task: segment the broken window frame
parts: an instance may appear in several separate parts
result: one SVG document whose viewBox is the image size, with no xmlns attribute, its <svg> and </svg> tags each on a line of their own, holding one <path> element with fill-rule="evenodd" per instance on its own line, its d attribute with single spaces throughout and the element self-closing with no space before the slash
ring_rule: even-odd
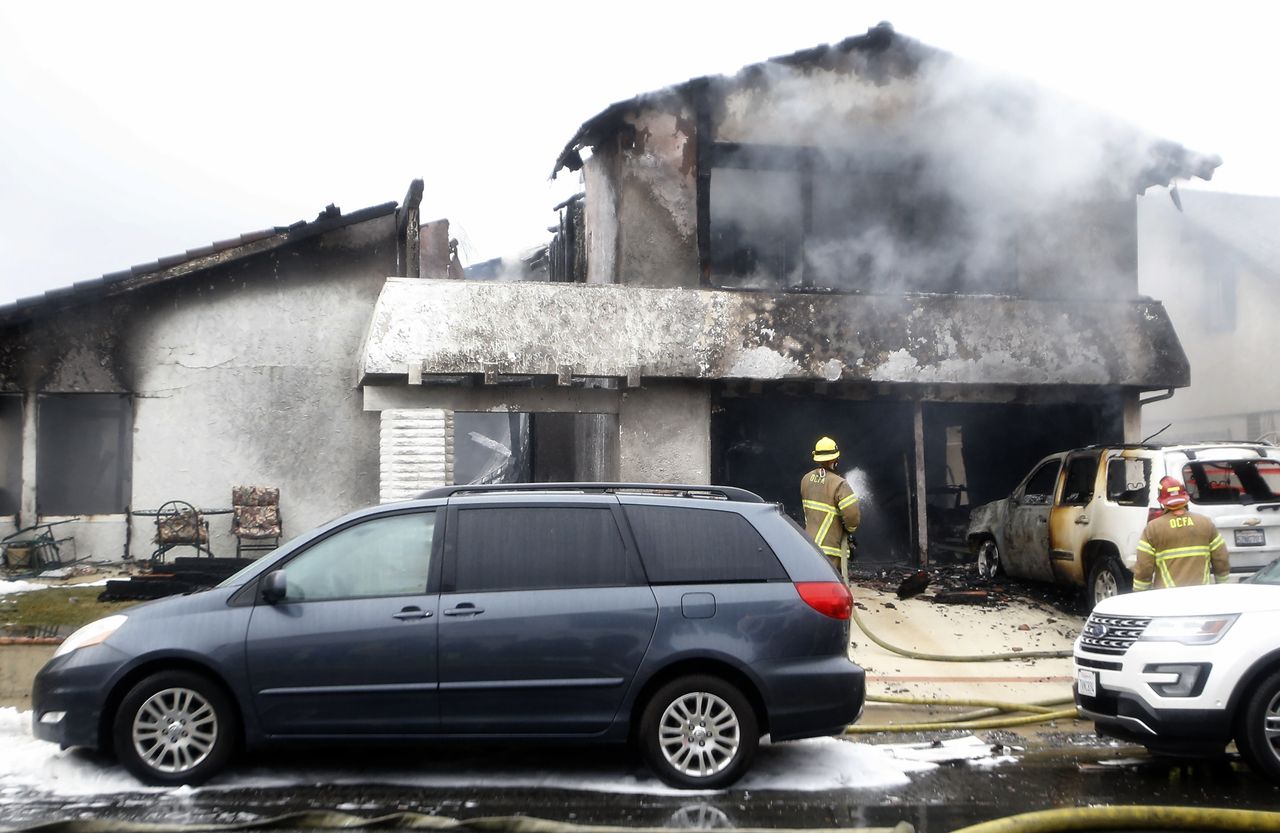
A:
<svg viewBox="0 0 1280 833">
<path fill-rule="evenodd" d="M 922 160 L 890 154 L 852 154 L 822 147 L 712 141 L 700 158 L 698 194 L 700 224 L 698 237 L 705 285 L 728 290 L 755 288 L 752 276 L 764 277 L 783 290 L 873 291 L 875 280 L 899 281 L 909 291 L 955 291 L 960 277 L 930 276 L 933 281 L 941 280 L 943 285 L 913 285 L 921 276 L 880 274 L 875 264 L 863 268 L 861 274 L 842 275 L 839 279 L 815 275 L 808 247 L 825 239 L 817 235 L 815 217 L 823 181 L 842 176 L 866 184 L 879 180 L 876 193 L 897 193 L 884 187 L 885 180 L 909 178 L 919 193 L 890 207 L 892 235 L 910 246 L 918 236 L 930 241 L 939 235 L 925 235 L 918 226 L 958 210 L 944 190 L 936 190 L 930 199 L 923 199 Z M 801 215 L 794 268 L 786 269 L 787 255 L 783 255 L 779 271 L 725 272 L 722 265 L 724 261 L 761 255 L 744 255 L 741 246 L 728 256 L 715 254 L 718 223 L 712 213 L 716 170 L 742 170 L 760 173 L 788 173 L 797 174 Z M 974 290 L 982 293 L 1009 291 L 1016 280 L 1013 270 L 999 276 L 983 275 Z M 778 260 L 772 254 L 765 254 L 763 261 Z M 867 230 L 878 226 L 872 221 Z M 856 211 L 847 216 L 857 218 Z"/>
<path fill-rule="evenodd" d="M 1106 499 L 1110 502 L 1123 506 L 1145 507 L 1149 504 L 1150 482 L 1152 465 L 1150 459 L 1139 457 L 1112 457 L 1107 461 L 1106 484 Z M 1126 487 L 1122 490 L 1113 488 L 1113 472 L 1121 471 L 1120 481 Z M 1143 471 L 1141 481 L 1129 479 L 1129 474 L 1135 466 Z"/>
<path fill-rule="evenodd" d="M 1021 505 L 1047 506 L 1052 503 L 1063 461 L 1055 459 L 1045 462 L 1037 467 L 1027 479 L 1017 502 Z M 1049 487 L 1048 492 L 1033 490 L 1033 486 L 1040 486 L 1037 481 L 1047 469 L 1052 471 L 1052 476 L 1048 483 Z"/>
<path fill-rule="evenodd" d="M 1096 491 L 1096 484 L 1099 466 L 1099 459 L 1095 454 L 1071 457 L 1065 462 L 1061 493 L 1057 502 L 1057 506 L 1085 506 L 1093 501 Z"/>
</svg>

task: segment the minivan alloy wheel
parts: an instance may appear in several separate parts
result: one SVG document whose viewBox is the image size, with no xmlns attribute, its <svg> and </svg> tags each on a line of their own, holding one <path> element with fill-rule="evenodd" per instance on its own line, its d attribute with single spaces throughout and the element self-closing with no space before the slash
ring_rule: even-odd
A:
<svg viewBox="0 0 1280 833">
<path fill-rule="evenodd" d="M 132 734 L 134 748 L 140 758 L 158 771 L 176 774 L 189 771 L 207 759 L 217 740 L 219 728 L 215 709 L 199 692 L 184 688 L 169 688 L 158 692 L 147 699 L 137 711 L 133 719 Z"/>
<path fill-rule="evenodd" d="M 659 725 L 660 741 L 664 756 L 676 770 L 693 777 L 705 777 L 721 771 L 732 762 L 739 749 L 739 722 L 734 710 L 721 698 L 709 692 L 698 691 L 688 693 L 671 703 L 664 712 Z"/>
<path fill-rule="evenodd" d="M 188 671 L 169 670 L 156 673 L 141 680 L 123 696 L 113 717 L 113 747 L 122 765 L 144 783 L 155 785 L 202 784 L 226 766 L 237 744 L 240 730 L 239 718 L 223 686 L 206 675 Z"/>
<path fill-rule="evenodd" d="M 717 789 L 731 785 L 748 770 L 758 745 L 760 733 L 755 710 L 741 689 L 724 678 L 708 674 L 695 674 L 674 679 L 657 690 L 647 701 L 638 726 L 639 745 L 649 766 L 666 783 L 680 788 Z"/>
</svg>

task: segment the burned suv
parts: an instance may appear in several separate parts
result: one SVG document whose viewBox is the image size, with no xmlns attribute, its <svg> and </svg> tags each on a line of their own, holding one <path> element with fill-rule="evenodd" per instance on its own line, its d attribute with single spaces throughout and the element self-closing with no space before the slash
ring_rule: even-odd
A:
<svg viewBox="0 0 1280 833">
<path fill-rule="evenodd" d="M 417 500 L 358 511 L 288 543 L 211 590 L 150 603 L 90 624 L 68 638 L 34 680 L 34 734 L 55 743 L 111 750 L 140 780 L 155 784 L 197 784 L 221 770 L 237 747 L 283 742 L 461 739 L 634 742 L 660 778 L 678 787 L 723 788 L 745 773 L 763 733 L 775 741 L 836 734 L 861 714 L 865 674 L 848 656 L 851 597 L 819 550 L 779 508 L 740 488 L 635 484 L 533 484 L 524 486 L 448 487 L 426 493 Z"/>
<path fill-rule="evenodd" d="M 973 509 L 967 536 L 978 561 L 979 572 L 988 577 L 1004 574 L 1084 588 L 1087 607 L 1131 588 L 1137 542 L 1147 522 L 1160 512 L 1156 497 L 1159 480 L 1167 474 L 1186 482 L 1192 511 L 1211 517 L 1228 546 L 1233 576 L 1248 576 L 1280 554 L 1280 447 L 1254 443 L 1197 443 L 1173 445 L 1094 446 L 1050 455 L 1035 465 L 1008 497 Z"/>
</svg>

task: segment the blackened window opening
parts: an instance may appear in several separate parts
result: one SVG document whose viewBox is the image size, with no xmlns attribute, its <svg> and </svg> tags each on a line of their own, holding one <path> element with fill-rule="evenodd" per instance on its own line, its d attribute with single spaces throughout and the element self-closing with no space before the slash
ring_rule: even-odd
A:
<svg viewBox="0 0 1280 833">
<path fill-rule="evenodd" d="M 878 293 L 904 292 L 1007 292 L 1014 285 L 1016 260 L 1011 247 L 1007 257 L 983 257 L 979 268 L 970 250 L 978 234 L 969 227 L 969 219 L 922 159 L 882 153 L 848 154 L 821 148 L 719 142 L 712 144 L 710 190 L 710 283 L 723 288 L 804 290 L 809 288 Z"/>
<path fill-rule="evenodd" d="M 58 394 L 41 396 L 38 402 L 37 429 L 37 512 L 42 515 L 120 514 L 127 510 L 130 492 L 131 468 L 132 405 L 128 396 L 119 394 Z"/>
<path fill-rule="evenodd" d="M 23 411 L 21 395 L 13 394 L 0 395 L 0 515 L 15 515 L 20 511 L 22 474 L 22 419 Z"/>
</svg>

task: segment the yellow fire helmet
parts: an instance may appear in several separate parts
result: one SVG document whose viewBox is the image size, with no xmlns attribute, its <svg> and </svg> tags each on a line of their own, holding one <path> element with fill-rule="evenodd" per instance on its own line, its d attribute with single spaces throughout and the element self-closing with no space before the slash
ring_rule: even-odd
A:
<svg viewBox="0 0 1280 833">
<path fill-rule="evenodd" d="M 815 444 L 812 457 L 815 462 L 824 462 L 834 460 L 839 458 L 840 452 L 835 441 L 828 437 L 821 437 Z"/>
</svg>

